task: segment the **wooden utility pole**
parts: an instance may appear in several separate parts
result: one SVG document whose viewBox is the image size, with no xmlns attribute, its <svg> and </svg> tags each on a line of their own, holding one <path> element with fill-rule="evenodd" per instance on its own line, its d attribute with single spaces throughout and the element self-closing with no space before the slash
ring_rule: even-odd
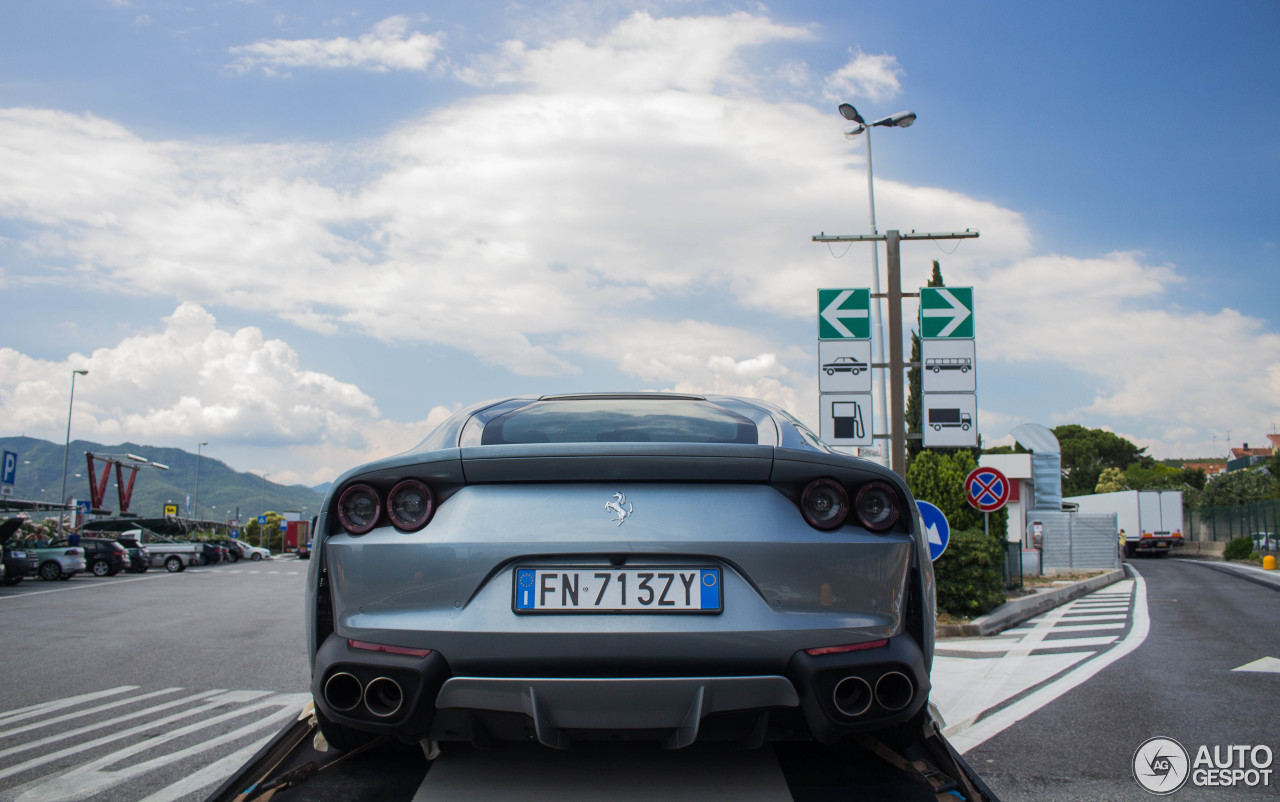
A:
<svg viewBox="0 0 1280 802">
<path fill-rule="evenodd" d="M 872 298 L 876 304 L 880 298 L 887 298 L 889 303 L 889 363 L 873 363 L 872 368 L 889 370 L 889 387 L 892 400 L 890 409 L 885 417 L 889 421 L 890 433 L 873 433 L 873 438 L 890 439 L 890 468 L 905 479 L 906 444 L 904 377 L 906 367 L 903 357 L 902 297 L 918 297 L 919 293 L 902 293 L 901 286 L 900 243 L 904 240 L 942 240 L 976 238 L 980 235 L 977 230 L 967 229 L 962 232 L 934 233 L 920 233 L 913 231 L 903 235 L 897 230 L 889 230 L 882 234 L 860 235 L 814 235 L 811 241 L 828 243 L 867 241 L 886 242 L 888 291 L 884 293 L 873 293 Z M 875 336 L 884 336 L 882 332 L 875 332 Z"/>
</svg>

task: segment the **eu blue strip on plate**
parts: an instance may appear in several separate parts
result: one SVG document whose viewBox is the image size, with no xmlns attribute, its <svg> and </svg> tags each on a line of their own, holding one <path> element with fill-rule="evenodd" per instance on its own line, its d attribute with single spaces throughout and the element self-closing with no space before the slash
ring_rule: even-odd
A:
<svg viewBox="0 0 1280 802">
<path fill-rule="evenodd" d="M 701 609 L 706 610 L 719 609 L 719 603 L 718 570 L 701 570 Z"/>
<path fill-rule="evenodd" d="M 531 569 L 519 569 L 517 573 L 517 588 L 516 609 L 534 609 L 535 570 Z"/>
</svg>

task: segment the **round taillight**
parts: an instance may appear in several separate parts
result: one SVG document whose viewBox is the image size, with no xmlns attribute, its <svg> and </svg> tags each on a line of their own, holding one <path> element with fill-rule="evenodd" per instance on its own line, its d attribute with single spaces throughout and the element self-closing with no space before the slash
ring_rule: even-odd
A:
<svg viewBox="0 0 1280 802">
<path fill-rule="evenodd" d="M 830 478 L 820 478 L 809 483 L 802 494 L 801 503 L 801 510 L 805 519 L 811 526 L 823 530 L 830 530 L 842 526 L 847 518 L 849 510 L 849 501 L 847 493 L 841 484 Z"/>
<path fill-rule="evenodd" d="M 434 510 L 434 496 L 430 488 L 422 482 L 410 479 L 401 482 L 394 487 L 388 495 L 388 514 L 394 526 L 399 530 L 412 532 L 422 528 L 428 523 Z"/>
<path fill-rule="evenodd" d="M 338 515 L 341 523 L 348 532 L 355 535 L 365 534 L 374 528 L 378 520 L 380 509 L 380 500 L 375 490 L 367 485 L 357 484 L 347 488 L 340 497 L 338 504 Z"/>
<path fill-rule="evenodd" d="M 899 516 L 899 507 L 896 493 L 890 485 L 880 482 L 872 482 L 861 487 L 857 494 L 854 507 L 859 521 L 867 529 L 878 532 L 886 531 L 895 524 Z"/>
</svg>

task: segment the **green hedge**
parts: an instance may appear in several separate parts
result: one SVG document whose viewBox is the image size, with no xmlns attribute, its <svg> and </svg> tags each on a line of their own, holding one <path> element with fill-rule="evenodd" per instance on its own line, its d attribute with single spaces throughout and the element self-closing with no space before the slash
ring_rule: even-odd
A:
<svg viewBox="0 0 1280 802">
<path fill-rule="evenodd" d="M 1225 560 L 1245 560 L 1249 559 L 1255 549 L 1252 540 L 1247 537 L 1239 537 L 1229 541 L 1225 547 L 1223 556 Z"/>
<path fill-rule="evenodd" d="M 937 586 L 937 601 L 939 609 L 953 615 L 971 618 L 982 615 L 1006 602 L 1003 584 L 1003 565 L 1005 554 L 1003 545 L 996 536 L 986 534 L 978 528 L 958 531 L 952 530 L 946 552 L 934 563 Z"/>
</svg>

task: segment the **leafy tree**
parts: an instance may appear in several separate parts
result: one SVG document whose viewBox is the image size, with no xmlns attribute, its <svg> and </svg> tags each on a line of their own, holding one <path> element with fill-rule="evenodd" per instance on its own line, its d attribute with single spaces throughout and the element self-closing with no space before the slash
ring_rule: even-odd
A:
<svg viewBox="0 0 1280 802">
<path fill-rule="evenodd" d="M 1216 476 L 1206 483 L 1204 489 L 1195 500 L 1195 507 L 1214 507 L 1242 505 L 1280 497 L 1280 483 L 1269 472 L 1255 468 L 1244 470 L 1239 470 Z"/>
<path fill-rule="evenodd" d="M 1203 470 L 1186 469 L 1157 463 L 1149 464 L 1135 463 L 1122 470 L 1113 467 L 1103 468 L 1094 492 L 1103 493 L 1127 490 L 1148 490 L 1179 489 L 1191 491 L 1202 489 L 1206 480 Z"/>
<path fill-rule="evenodd" d="M 906 430 L 909 434 L 922 434 L 922 375 L 920 367 L 910 367 L 908 371 L 907 383 L 908 389 L 904 414 L 905 418 Z M 921 340 L 917 331 L 912 330 L 910 362 L 918 364 L 921 360 Z M 931 287 L 944 286 L 939 262 L 934 259 L 931 277 L 926 286 Z M 908 460 L 912 459 L 924 449 L 919 439 L 907 439 Z"/>
<path fill-rule="evenodd" d="M 952 531 L 983 528 L 983 513 L 969 505 L 964 488 L 964 482 L 968 474 L 978 466 L 971 450 L 923 450 L 908 466 L 906 479 L 913 495 L 918 499 L 932 503 L 943 512 Z M 1006 508 L 991 514 L 990 529 L 993 539 L 1003 541 L 1007 527 L 1008 513 Z"/>
<path fill-rule="evenodd" d="M 1128 440 L 1108 431 L 1071 424 L 1055 427 L 1053 431 L 1061 447 L 1063 482 L 1062 490 L 1064 496 L 1088 494 L 1095 492 L 1103 470 L 1109 468 L 1124 470 L 1135 464 L 1146 466 L 1154 464 L 1154 460 L 1145 454 L 1145 448 L 1139 448 Z"/>
<path fill-rule="evenodd" d="M 1131 489 L 1126 482 L 1126 477 L 1125 472 L 1117 468 L 1111 467 L 1103 470 L 1100 476 L 1099 481 L 1094 491 L 1097 493 L 1108 493 L 1122 491 Z"/>
<path fill-rule="evenodd" d="M 244 528 L 243 538 L 246 542 L 256 545 L 261 544 L 274 552 L 280 551 L 283 540 L 281 524 L 284 520 L 283 514 L 273 511 L 268 511 L 264 513 L 266 520 L 266 527 L 260 527 L 256 518 L 251 519 Z"/>
</svg>

